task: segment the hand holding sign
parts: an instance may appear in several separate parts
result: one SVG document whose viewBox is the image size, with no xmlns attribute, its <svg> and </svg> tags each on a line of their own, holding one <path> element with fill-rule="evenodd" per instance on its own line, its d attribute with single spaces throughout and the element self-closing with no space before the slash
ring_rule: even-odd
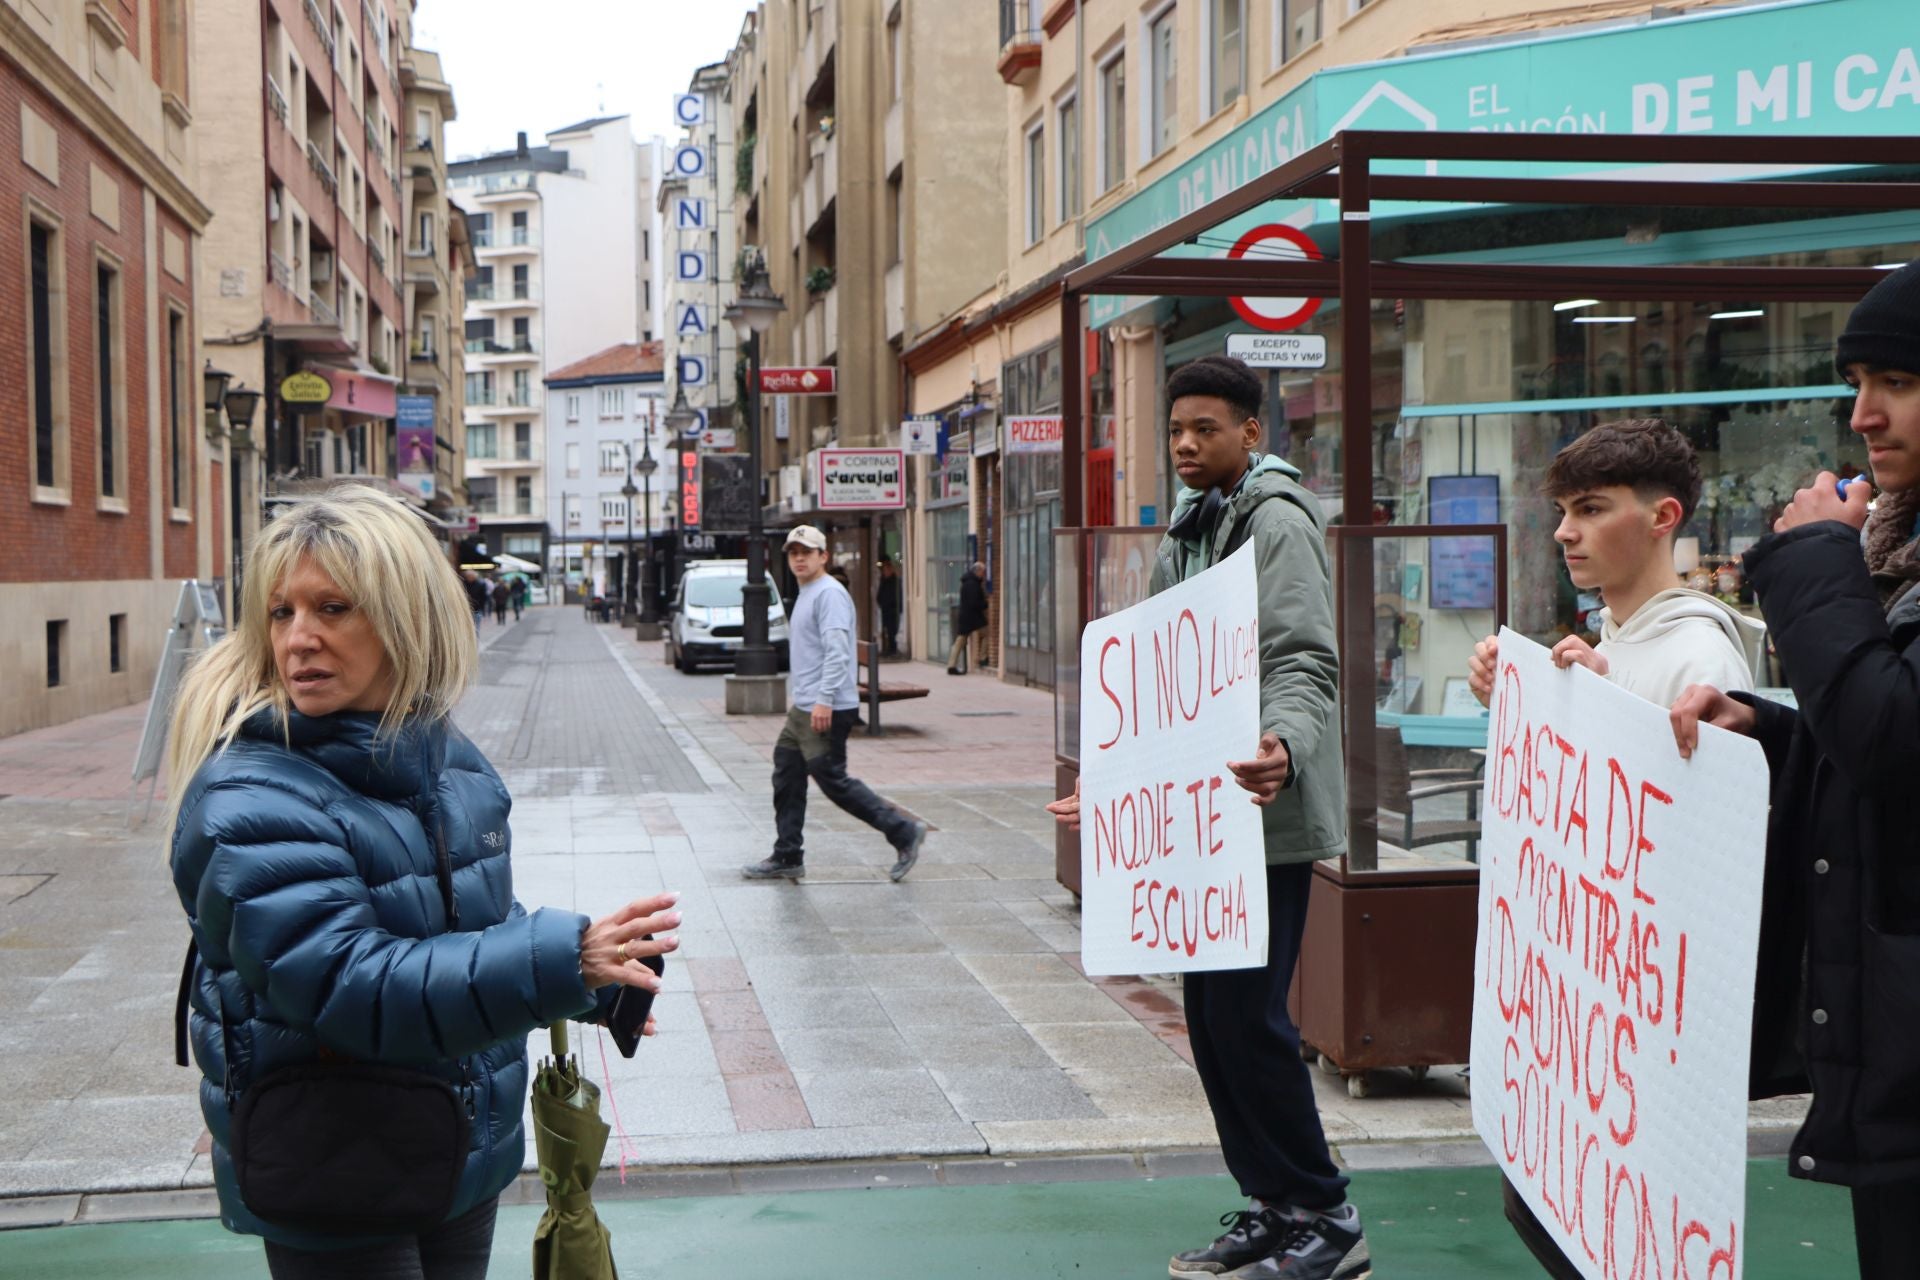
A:
<svg viewBox="0 0 1920 1280">
<path fill-rule="evenodd" d="M 1273 735 L 1261 738 L 1257 589 L 1250 543 L 1217 566 L 1138 605 L 1089 624 L 1082 637 L 1081 781 L 1075 796 L 1047 806 L 1060 822 L 1082 825 L 1083 965 L 1088 975 L 1244 968 L 1265 964 L 1267 943 L 1264 832 L 1257 806 L 1277 794 L 1292 765 L 1284 745 Z M 1255 795 L 1253 804 L 1231 803 L 1234 782 Z M 1232 763 L 1257 741 L 1257 758 Z"/>
</svg>

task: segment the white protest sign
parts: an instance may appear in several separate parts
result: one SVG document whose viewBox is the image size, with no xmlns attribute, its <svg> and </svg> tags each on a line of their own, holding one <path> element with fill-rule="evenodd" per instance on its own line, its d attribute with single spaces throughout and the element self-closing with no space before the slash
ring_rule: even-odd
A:
<svg viewBox="0 0 1920 1280">
<path fill-rule="evenodd" d="M 1260 734 L 1260 675 L 1257 586 L 1251 542 L 1220 564 L 1131 608 L 1087 624 L 1081 643 L 1081 760 L 1082 960 L 1089 976 L 1260 967 L 1267 959 L 1266 869 L 1261 811 L 1227 768 L 1227 762 L 1254 758 Z"/>
<path fill-rule="evenodd" d="M 1472 1109 L 1476 1130 L 1564 1253 L 1592 1280 L 1687 1277 L 1741 1280 L 1747 1141 L 1746 1088 L 1768 798 L 1768 770 L 1758 743 L 1707 727 L 1691 760 L 1679 758 L 1666 709 L 1633 696 L 1583 668 L 1556 670 L 1546 649 L 1503 628 L 1491 718 L 1481 843 L 1480 918 L 1472 1034 Z"/>
</svg>

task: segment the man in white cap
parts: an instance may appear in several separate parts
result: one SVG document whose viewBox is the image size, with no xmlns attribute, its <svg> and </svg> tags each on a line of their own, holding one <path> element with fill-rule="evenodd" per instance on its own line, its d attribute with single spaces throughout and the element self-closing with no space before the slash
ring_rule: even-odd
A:
<svg viewBox="0 0 1920 1280">
<path fill-rule="evenodd" d="M 913 868 L 929 828 L 891 806 L 846 771 L 846 742 L 858 715 L 855 651 L 856 610 L 848 590 L 828 573 L 827 539 L 819 529 L 803 524 L 792 529 L 784 542 L 788 565 L 801 587 L 789 621 L 792 705 L 774 751 L 773 793 L 777 831 L 772 857 L 741 869 L 746 879 L 798 879 L 804 876 L 804 824 L 809 776 L 837 806 L 884 834 L 898 857 L 889 874 L 897 883 Z"/>
</svg>

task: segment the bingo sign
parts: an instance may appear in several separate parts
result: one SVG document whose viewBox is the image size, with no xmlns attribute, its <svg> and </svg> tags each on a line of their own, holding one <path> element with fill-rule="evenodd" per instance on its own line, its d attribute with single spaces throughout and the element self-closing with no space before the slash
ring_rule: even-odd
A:
<svg viewBox="0 0 1920 1280">
<path fill-rule="evenodd" d="M 823 449 L 818 452 L 818 505 L 821 510 L 896 510 L 905 508 L 905 455 L 900 449 Z"/>
<path fill-rule="evenodd" d="M 1250 260 L 1266 262 L 1320 260 L 1323 256 L 1314 241 L 1304 232 L 1289 225 L 1274 223 L 1256 227 L 1244 234 L 1226 255 L 1229 260 Z M 1296 328 L 1314 316 L 1322 306 L 1322 299 L 1311 297 L 1235 297 L 1229 299 L 1230 305 L 1247 323 L 1271 332 L 1284 332 Z"/>
<path fill-rule="evenodd" d="M 1087 624 L 1080 645 L 1082 964 L 1087 976 L 1254 968 L 1265 964 L 1268 950 L 1267 886 L 1262 811 L 1232 777 L 1227 762 L 1251 758 L 1261 737 L 1259 615 L 1253 548 L 1251 542 L 1214 567 L 1134 606 Z"/>
<path fill-rule="evenodd" d="M 1747 1160 L 1747 1081 L 1768 805 L 1768 768 L 1758 743 L 1705 725 L 1691 760 L 1678 755 L 1666 708 L 1632 695 L 1583 668 L 1556 669 L 1547 649 L 1503 628 L 1489 725 L 1471 1042 L 1472 1114 L 1476 1131 L 1557 1244 L 1588 1280 L 1741 1280 Z"/>
</svg>

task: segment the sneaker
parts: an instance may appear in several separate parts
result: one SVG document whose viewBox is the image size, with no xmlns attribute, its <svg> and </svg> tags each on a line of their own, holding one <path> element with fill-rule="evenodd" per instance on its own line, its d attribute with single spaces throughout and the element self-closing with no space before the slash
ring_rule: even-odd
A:
<svg viewBox="0 0 1920 1280">
<path fill-rule="evenodd" d="M 1270 1207 L 1256 1211 L 1242 1210 L 1225 1213 L 1219 1221 L 1228 1230 L 1206 1247 L 1177 1253 L 1170 1261 L 1168 1274 L 1175 1280 L 1191 1277 L 1220 1276 L 1266 1256 L 1291 1229 L 1292 1221 L 1281 1209 Z"/>
<path fill-rule="evenodd" d="M 1369 1250 L 1364 1237 L 1357 1208 L 1349 1204 L 1329 1214 L 1295 1210 L 1296 1216 L 1283 1220 L 1277 1227 L 1278 1237 L 1266 1256 L 1229 1272 L 1225 1280 L 1363 1280 L 1372 1275 Z"/>
<path fill-rule="evenodd" d="M 806 873 L 803 860 L 786 861 L 775 857 L 770 857 L 764 861 L 742 867 L 741 874 L 748 879 L 778 879 L 783 878 L 796 881 L 804 877 Z"/>
<path fill-rule="evenodd" d="M 910 872 L 917 862 L 920 850 L 930 830 L 926 823 L 916 821 L 913 825 L 914 829 L 909 841 L 904 847 L 897 849 L 897 860 L 889 872 L 890 879 L 894 882 L 900 882 Z"/>
</svg>

